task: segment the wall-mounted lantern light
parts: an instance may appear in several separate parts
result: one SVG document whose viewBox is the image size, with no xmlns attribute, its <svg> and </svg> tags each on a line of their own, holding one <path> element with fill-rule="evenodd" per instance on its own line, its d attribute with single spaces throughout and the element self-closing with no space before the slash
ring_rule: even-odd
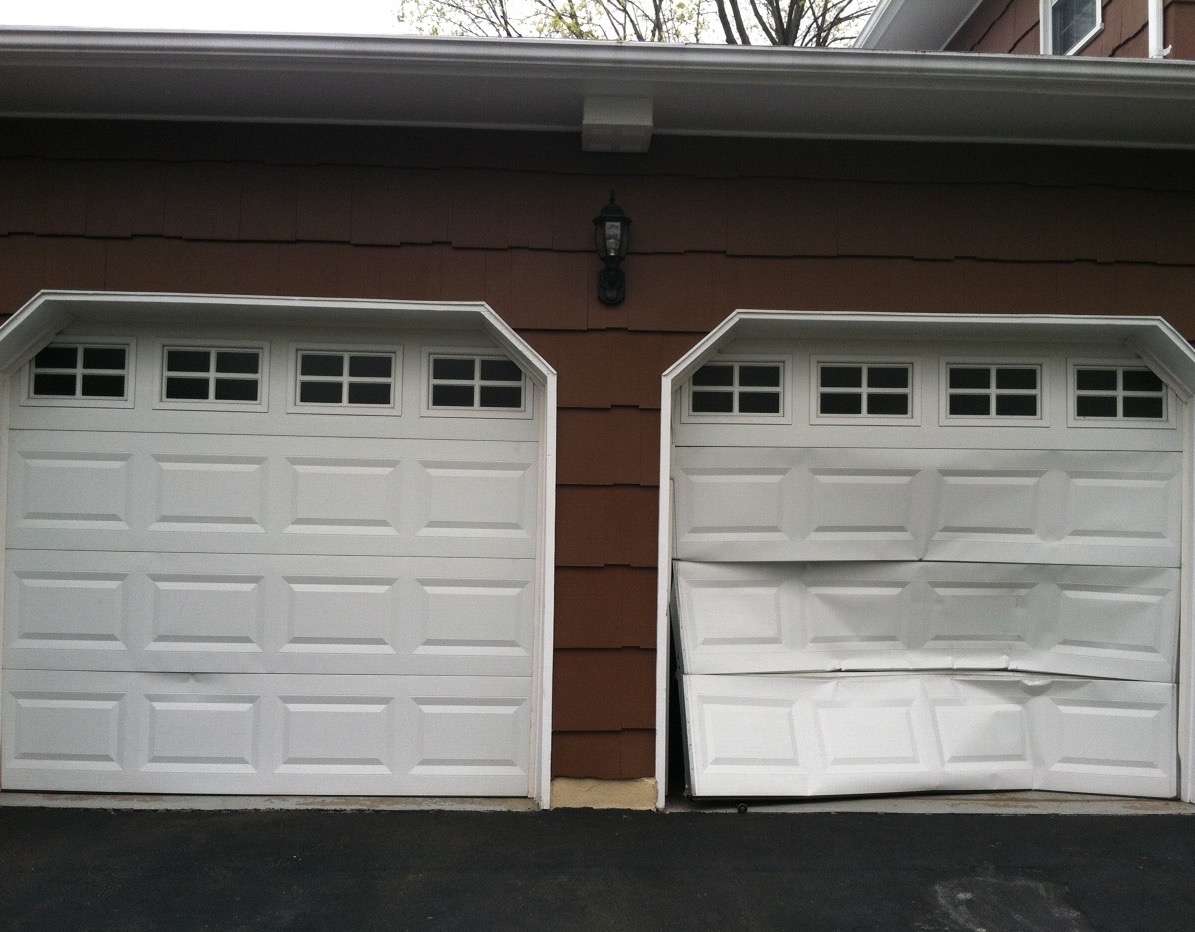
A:
<svg viewBox="0 0 1195 932">
<path fill-rule="evenodd" d="M 618 305 L 625 299 L 625 275 L 620 266 L 629 249 L 629 235 L 631 220 L 615 202 L 613 190 L 609 201 L 594 219 L 595 243 L 599 257 L 604 262 L 598 278 L 598 298 L 604 305 Z"/>
</svg>

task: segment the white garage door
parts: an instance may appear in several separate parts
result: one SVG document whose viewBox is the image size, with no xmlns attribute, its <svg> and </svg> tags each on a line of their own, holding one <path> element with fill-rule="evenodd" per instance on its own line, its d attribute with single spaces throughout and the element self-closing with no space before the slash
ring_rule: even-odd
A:
<svg viewBox="0 0 1195 932">
<path fill-rule="evenodd" d="M 316 331 L 179 331 L 162 340 L 153 330 L 130 328 L 103 334 L 61 335 L 13 383 L 8 458 L 2 786 L 9 789 L 237 793 L 528 795 L 530 770 L 539 460 L 532 383 L 479 333 L 360 332 L 333 343 Z"/>
<path fill-rule="evenodd" d="M 772 345 L 755 353 L 747 346 L 712 360 L 681 393 L 674 428 L 674 614 L 691 791 L 697 796 L 771 796 L 1026 788 L 1157 796 L 1176 793 L 1176 662 L 1179 619 L 1182 449 L 1175 399 L 1141 361 L 1100 347 L 985 348 L 961 345 Z"/>
</svg>

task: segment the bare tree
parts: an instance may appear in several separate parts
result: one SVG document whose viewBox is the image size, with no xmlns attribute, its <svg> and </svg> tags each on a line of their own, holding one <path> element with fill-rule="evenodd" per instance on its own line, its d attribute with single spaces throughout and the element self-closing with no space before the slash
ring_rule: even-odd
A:
<svg viewBox="0 0 1195 932">
<path fill-rule="evenodd" d="M 713 0 L 726 44 L 749 45 L 756 41 L 775 46 L 809 46 L 824 47 L 853 40 L 859 27 L 874 7 L 874 3 L 865 3 L 860 0 Z M 750 13 L 744 18 L 744 5 Z"/>
<path fill-rule="evenodd" d="M 722 42 L 735 45 L 828 46 L 850 42 L 874 6 L 874 0 L 407 0 L 402 15 L 423 32 L 435 35 L 522 37 L 526 36 L 651 42 Z"/>
</svg>

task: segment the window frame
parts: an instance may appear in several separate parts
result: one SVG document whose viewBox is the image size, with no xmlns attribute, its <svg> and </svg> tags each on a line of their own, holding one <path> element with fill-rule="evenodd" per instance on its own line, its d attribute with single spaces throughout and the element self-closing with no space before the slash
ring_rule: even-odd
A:
<svg viewBox="0 0 1195 932">
<path fill-rule="evenodd" d="M 871 354 L 813 354 L 810 358 L 809 387 L 809 423 L 814 424 L 845 426 L 920 426 L 922 420 L 920 397 L 920 359 L 909 356 L 890 356 Z M 863 412 L 859 414 L 821 414 L 820 409 L 820 396 L 821 392 L 820 373 L 823 366 L 863 366 L 862 384 L 857 390 L 862 399 L 862 407 L 866 409 L 866 397 L 868 393 L 866 372 L 867 368 L 904 367 L 909 368 L 909 413 L 905 415 L 880 415 Z M 875 390 L 875 394 L 900 394 L 898 390 Z M 843 394 L 855 393 L 856 390 L 846 390 Z"/>
<path fill-rule="evenodd" d="M 111 408 L 131 409 L 135 404 L 136 378 L 136 339 L 127 337 L 57 334 L 32 354 L 24 367 L 23 378 L 24 389 L 20 402 L 21 406 L 40 407 Z M 123 397 L 47 396 L 35 396 L 33 390 L 36 356 L 43 350 L 55 345 L 68 345 L 79 347 L 78 366 L 74 371 L 79 375 L 85 371 L 82 365 L 82 350 L 86 348 L 105 348 L 120 347 L 125 349 L 125 391 Z M 95 370 L 112 373 L 116 370 Z"/>
<path fill-rule="evenodd" d="M 534 399 L 533 383 L 525 369 L 500 346 L 424 346 L 421 358 L 421 417 L 451 417 L 513 419 L 529 419 L 533 417 Z M 498 359 L 512 363 L 519 368 L 521 375 L 522 403 L 521 408 L 436 407 L 432 405 L 433 359 L 439 357 L 471 357 L 476 360 L 489 359 Z M 473 384 L 481 385 L 479 361 L 476 366 Z M 475 403 L 480 399 L 475 394 Z"/>
<path fill-rule="evenodd" d="M 793 395 L 792 384 L 793 360 L 790 356 L 771 354 L 734 353 L 715 355 L 696 366 L 684 383 L 680 409 L 682 423 L 778 425 L 792 424 Z M 780 411 L 774 414 L 757 413 L 715 412 L 695 412 L 692 408 L 694 387 L 691 381 L 697 372 L 706 365 L 731 365 L 735 367 L 735 386 L 729 390 L 736 396 L 742 389 L 737 384 L 739 366 L 778 366 L 780 370 L 780 383 L 779 387 Z"/>
<path fill-rule="evenodd" d="M 947 356 L 941 358 L 939 374 L 939 426 L 982 427 L 1050 427 L 1050 375 L 1049 360 L 1041 357 L 1019 357 L 997 358 L 990 356 Z M 1038 373 L 1038 413 L 1037 417 L 988 415 L 950 415 L 949 401 L 951 394 L 984 394 L 984 390 L 950 390 L 949 372 L 952 367 L 969 368 L 987 368 L 991 371 L 1002 368 L 1035 368 Z M 994 374 L 986 393 L 991 397 L 993 413 L 996 395 L 1002 393 L 995 387 Z M 1029 394 L 1028 390 L 1007 390 L 1003 394 Z"/>
<path fill-rule="evenodd" d="M 267 412 L 269 408 L 269 384 L 270 362 L 269 343 L 261 341 L 220 339 L 181 338 L 177 339 L 158 339 L 154 345 L 158 368 L 157 391 L 153 408 L 164 410 L 188 410 L 237 411 L 253 413 Z M 243 402 L 212 399 L 190 401 L 179 399 L 167 399 L 165 394 L 167 373 L 166 355 L 169 349 L 196 350 L 208 349 L 214 352 L 226 350 L 255 351 L 259 353 L 259 397 L 257 402 Z"/>
<path fill-rule="evenodd" d="M 1073 428 L 1112 429 L 1122 428 L 1137 429 L 1165 429 L 1172 430 L 1177 428 L 1177 406 L 1174 392 L 1164 377 L 1151 367 L 1145 360 L 1138 358 L 1068 358 L 1067 363 L 1067 426 Z M 1162 393 L 1164 417 L 1159 419 L 1143 418 L 1099 418 L 1079 417 L 1077 413 L 1077 401 L 1079 394 L 1077 387 L 1077 370 L 1082 368 L 1118 369 L 1117 386 L 1115 392 L 1091 390 L 1090 394 L 1107 396 L 1112 395 L 1118 399 L 1117 410 L 1121 410 L 1120 400 L 1124 397 L 1119 369 L 1148 369 L 1164 384 Z M 1153 393 L 1148 397 L 1157 397 Z"/>
<path fill-rule="evenodd" d="M 1041 54 L 1059 57 L 1073 56 L 1081 51 L 1095 39 L 1104 30 L 1103 9 L 1103 0 L 1091 0 L 1096 6 L 1096 19 L 1094 27 L 1065 52 L 1054 52 L 1053 47 L 1053 26 L 1052 11 L 1058 0 L 1039 0 L 1039 31 L 1040 37 L 1039 50 Z"/>
<path fill-rule="evenodd" d="M 291 414 L 393 416 L 402 416 L 403 351 L 402 344 L 385 344 L 324 343 L 311 340 L 289 342 L 288 350 L 287 413 Z M 343 386 L 355 380 L 348 373 L 348 357 L 352 355 L 392 356 L 390 405 L 353 404 L 346 401 L 341 403 L 312 403 L 300 402 L 300 354 L 314 354 L 339 355 L 346 357 L 341 377 L 327 377 L 309 380 L 320 381 L 336 381 Z M 361 376 L 361 381 L 381 381 L 378 377 L 370 379 Z"/>
</svg>

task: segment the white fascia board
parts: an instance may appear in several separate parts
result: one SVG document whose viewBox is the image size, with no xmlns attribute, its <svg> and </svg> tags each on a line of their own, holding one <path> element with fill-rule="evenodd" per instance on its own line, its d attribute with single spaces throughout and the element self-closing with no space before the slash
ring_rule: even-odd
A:
<svg viewBox="0 0 1195 932">
<path fill-rule="evenodd" d="M 587 95 L 651 99 L 655 134 L 1008 142 L 1195 148 L 1195 132 L 1179 124 L 1195 100 L 1195 64 L 1178 62 L 889 51 L 463 38 L 320 36 L 0 29 L 0 116 L 399 125 L 578 132 L 583 125 L 582 102 Z"/>
</svg>

